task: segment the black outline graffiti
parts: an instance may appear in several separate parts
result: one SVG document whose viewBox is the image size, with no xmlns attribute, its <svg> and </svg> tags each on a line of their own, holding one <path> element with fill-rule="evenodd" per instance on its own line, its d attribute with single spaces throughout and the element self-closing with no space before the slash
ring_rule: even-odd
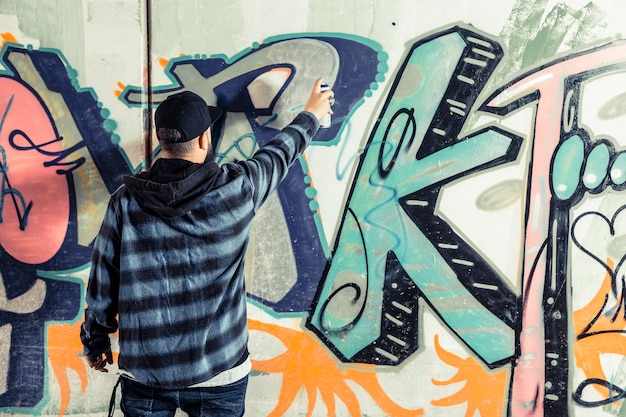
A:
<svg viewBox="0 0 626 417">
<path fill-rule="evenodd" d="M 416 132 L 416 123 L 414 115 L 414 108 L 408 109 L 404 108 L 398 110 L 391 118 L 384 133 L 381 146 L 379 152 L 378 165 L 378 169 L 381 176 L 383 178 L 387 177 L 394 167 L 407 134 L 409 127 L 412 127 L 412 132 L 409 140 L 406 146 L 407 151 L 409 149 L 415 138 Z M 386 166 L 383 166 L 385 157 L 385 145 L 389 138 L 389 133 L 392 127 L 400 116 L 406 114 L 407 118 L 407 122 L 405 125 L 399 141 L 395 146 L 395 152 Z"/>
<path fill-rule="evenodd" d="M 615 221 L 620 214 L 626 209 L 626 206 L 621 206 L 613 215 L 610 219 L 602 213 L 595 211 L 591 211 L 583 213 L 576 218 L 572 223 L 571 232 L 571 238 L 576 247 L 595 261 L 602 267 L 609 276 L 611 280 L 611 292 L 619 301 L 610 320 L 611 322 L 615 322 L 620 316 L 620 311 L 622 320 L 626 320 L 626 278 L 622 274 L 621 281 L 621 291 L 618 297 L 617 281 L 619 272 L 626 261 L 626 256 L 622 257 L 612 270 L 602 259 L 586 248 L 575 235 L 576 227 L 579 221 L 589 216 L 596 216 L 603 220 L 609 228 L 609 232 L 611 236 L 615 236 Z M 573 400 L 579 405 L 590 408 L 603 406 L 612 403 L 616 402 L 626 397 L 626 390 L 606 380 L 598 378 L 588 378 L 581 382 L 573 393 Z M 581 340 L 585 338 L 607 333 L 626 334 L 626 330 L 612 330 L 590 331 L 604 313 L 609 299 L 609 294 L 605 294 L 602 305 L 593 318 L 581 331 L 576 337 L 576 340 Z M 609 394 L 606 399 L 594 401 L 588 401 L 583 398 L 585 388 L 593 385 L 597 385 L 606 389 Z"/>
<path fill-rule="evenodd" d="M 33 205 L 32 200 L 27 204 L 20 191 L 12 187 L 9 180 L 8 173 L 9 168 L 6 159 L 6 153 L 3 147 L 0 146 L 0 154 L 2 158 L 0 161 L 0 174 L 2 178 L 0 190 L 0 223 L 3 223 L 3 215 L 5 196 L 10 195 L 18 218 L 20 230 L 24 230 L 27 226 L 29 213 Z"/>
<path fill-rule="evenodd" d="M 57 166 L 69 166 L 69 169 L 57 169 L 56 174 L 67 174 L 81 167 L 86 161 L 86 157 L 80 157 L 73 161 L 65 162 L 60 162 L 64 159 L 85 146 L 84 142 L 81 142 L 69 148 L 56 152 L 45 151 L 43 148 L 51 144 L 63 141 L 62 135 L 42 144 L 36 144 L 24 131 L 17 129 L 12 131 L 9 137 L 9 142 L 15 150 L 24 151 L 34 150 L 45 156 L 53 156 L 57 158 L 43 163 L 44 167 Z M 17 145 L 14 139 L 18 135 L 24 138 L 31 146 L 21 146 Z"/>
<path fill-rule="evenodd" d="M 369 280 L 366 276 L 365 280 L 366 288 L 362 291 L 360 286 L 355 282 L 343 284 L 332 292 L 322 305 L 320 315 L 319 326 L 327 332 L 340 332 L 351 328 L 354 322 L 358 321 L 363 314 L 366 300 L 368 294 Z M 360 310 L 352 320 L 342 327 L 329 329 L 324 323 L 324 319 L 328 306 L 336 296 L 345 290 L 351 288 L 355 290 L 355 295 L 352 300 L 352 304 L 356 304 L 363 292 L 364 298 Z M 355 216 L 353 211 L 349 210 L 350 215 L 355 218 L 355 222 L 359 228 L 359 235 L 363 237 L 363 231 Z M 367 251 L 364 249 L 365 262 L 367 266 Z M 365 240 L 361 238 L 361 242 L 365 248 Z"/>
</svg>

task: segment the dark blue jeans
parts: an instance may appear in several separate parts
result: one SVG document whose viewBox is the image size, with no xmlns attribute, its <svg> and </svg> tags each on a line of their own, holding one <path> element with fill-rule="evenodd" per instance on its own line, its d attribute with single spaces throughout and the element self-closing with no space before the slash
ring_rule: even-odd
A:
<svg viewBox="0 0 626 417">
<path fill-rule="evenodd" d="M 202 388 L 193 388 L 177 390 L 166 390 L 148 387 L 127 378 L 121 377 L 121 389 L 122 395 L 120 405 L 125 417 L 173 417 L 178 408 L 184 411 L 191 417 L 242 417 L 245 409 L 245 398 L 248 381 L 247 376 L 241 380 L 225 386 Z"/>
</svg>

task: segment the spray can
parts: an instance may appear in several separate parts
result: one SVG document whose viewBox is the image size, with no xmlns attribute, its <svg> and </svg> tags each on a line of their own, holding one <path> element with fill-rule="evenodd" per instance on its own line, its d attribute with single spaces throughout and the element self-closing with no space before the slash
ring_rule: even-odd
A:
<svg viewBox="0 0 626 417">
<path fill-rule="evenodd" d="M 320 128 L 329 128 L 331 125 L 331 116 L 330 114 L 326 114 L 320 121 Z M 324 83 L 322 83 L 320 87 L 320 92 L 322 92 L 330 90 L 330 88 L 328 84 Z"/>
</svg>

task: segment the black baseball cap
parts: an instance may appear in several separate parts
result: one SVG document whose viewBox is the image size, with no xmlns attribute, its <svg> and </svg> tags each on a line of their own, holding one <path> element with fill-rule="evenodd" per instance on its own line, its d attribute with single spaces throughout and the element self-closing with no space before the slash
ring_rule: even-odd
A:
<svg viewBox="0 0 626 417">
<path fill-rule="evenodd" d="M 181 133 L 181 139 L 175 142 L 185 142 L 193 139 L 199 136 L 211 126 L 222 114 L 222 110 L 216 107 L 208 106 L 202 97 L 190 91 L 186 91 L 168 96 L 157 108 L 155 115 L 155 125 L 157 132 L 161 128 L 168 128 L 176 130 Z"/>
</svg>

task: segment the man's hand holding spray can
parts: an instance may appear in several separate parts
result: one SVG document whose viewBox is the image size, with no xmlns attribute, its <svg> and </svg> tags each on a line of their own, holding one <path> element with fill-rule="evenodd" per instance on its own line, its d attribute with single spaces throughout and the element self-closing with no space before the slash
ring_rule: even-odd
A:
<svg viewBox="0 0 626 417">
<path fill-rule="evenodd" d="M 329 128 L 331 125 L 331 114 L 328 114 L 320 120 L 320 127 L 323 128 Z M 330 86 L 326 83 L 322 83 L 320 86 L 320 92 L 322 92 L 330 90 Z M 332 107 L 335 103 L 335 98 L 333 97 L 329 97 L 330 104 Z"/>
</svg>

